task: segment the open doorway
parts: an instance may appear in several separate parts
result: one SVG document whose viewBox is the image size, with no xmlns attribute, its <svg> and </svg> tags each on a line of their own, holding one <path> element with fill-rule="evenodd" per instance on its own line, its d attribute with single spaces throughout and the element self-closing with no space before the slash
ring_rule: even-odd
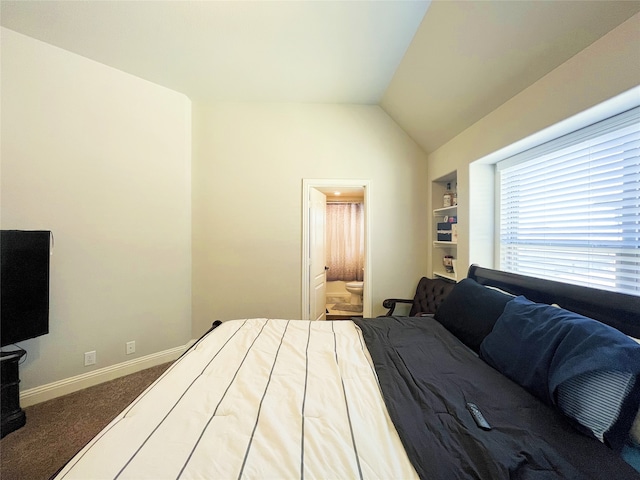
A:
<svg viewBox="0 0 640 480">
<path fill-rule="evenodd" d="M 368 211 L 370 189 L 369 180 L 326 179 L 322 180 L 303 179 L 303 237 L 302 260 L 302 310 L 301 319 L 326 320 L 327 281 L 326 245 L 326 202 L 344 203 L 362 203 L 364 249 L 363 254 L 362 279 L 362 295 L 359 299 L 358 287 L 352 284 L 349 289 L 353 294 L 346 292 L 339 293 L 333 292 L 328 293 L 334 296 L 346 293 L 350 297 L 345 297 L 342 302 L 345 309 L 349 304 L 356 305 L 361 301 L 361 311 L 357 311 L 357 306 L 352 307 L 353 316 L 371 317 L 371 292 L 370 229 L 370 218 Z M 341 282 L 343 291 L 347 282 L 336 281 L 334 288 L 340 288 Z M 320 248 L 321 252 L 318 252 L 318 244 L 323 244 Z M 340 197 L 346 201 L 340 202 Z"/>
</svg>

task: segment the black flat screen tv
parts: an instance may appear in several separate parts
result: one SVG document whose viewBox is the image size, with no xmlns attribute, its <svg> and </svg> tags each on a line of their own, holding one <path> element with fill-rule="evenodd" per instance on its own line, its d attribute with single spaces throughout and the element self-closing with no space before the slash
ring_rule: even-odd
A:
<svg viewBox="0 0 640 480">
<path fill-rule="evenodd" d="M 50 231 L 0 230 L 0 345 L 5 346 L 49 333 L 49 295 Z"/>
</svg>

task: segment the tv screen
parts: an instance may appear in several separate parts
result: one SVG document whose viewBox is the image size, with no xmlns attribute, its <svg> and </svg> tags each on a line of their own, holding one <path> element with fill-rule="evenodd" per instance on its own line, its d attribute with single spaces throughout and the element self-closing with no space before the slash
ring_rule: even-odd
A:
<svg viewBox="0 0 640 480">
<path fill-rule="evenodd" d="M 49 285 L 50 231 L 36 231 L 2 230 L 0 234 L 0 344 L 4 346 L 46 334 L 49 330 Z"/>
</svg>

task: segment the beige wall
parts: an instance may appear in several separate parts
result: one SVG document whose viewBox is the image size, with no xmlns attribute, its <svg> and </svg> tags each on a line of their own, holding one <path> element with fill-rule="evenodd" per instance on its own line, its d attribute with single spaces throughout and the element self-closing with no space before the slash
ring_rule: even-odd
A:
<svg viewBox="0 0 640 480">
<path fill-rule="evenodd" d="M 14 32 L 2 28 L 1 225 L 3 229 L 51 229 L 56 239 L 51 263 L 50 334 L 20 343 L 29 353 L 20 370 L 23 390 L 185 344 L 191 337 L 191 288 L 190 192 L 191 122 L 190 102 L 185 96 Z M 97 364 L 93 367 L 83 367 L 84 351 L 97 350 Z M 137 352 L 125 357 L 125 341 L 136 340 Z"/>
<path fill-rule="evenodd" d="M 252 317 L 301 318 L 302 179 L 358 179 L 371 181 L 370 200 L 373 315 L 383 313 L 381 303 L 384 298 L 396 296 L 413 296 L 418 278 L 425 273 L 427 254 L 425 241 L 428 216 L 425 212 L 427 188 L 425 154 L 379 107 L 293 104 L 219 104 L 210 106 L 194 105 L 193 215 L 193 303 L 194 335 L 204 331 L 213 320 Z"/>
<path fill-rule="evenodd" d="M 469 243 L 470 228 L 474 235 L 481 230 L 484 236 L 486 229 L 481 225 L 470 226 L 470 212 L 482 212 L 493 208 L 486 200 L 491 196 L 486 194 L 489 177 L 479 168 L 475 173 L 484 180 L 470 185 L 470 164 L 475 161 L 628 90 L 640 84 L 640 14 L 637 14 L 495 110 L 440 148 L 428 156 L 429 179 L 437 178 L 453 170 L 458 169 L 458 213 L 460 224 L 460 234 L 458 248 L 458 263 L 466 271 L 470 263 L 478 262 L 486 265 L 484 255 L 477 247 L 485 237 L 474 244 Z M 429 271 L 432 266 L 429 259 Z"/>
<path fill-rule="evenodd" d="M 302 179 L 370 179 L 371 247 L 374 315 L 382 313 L 381 302 L 386 297 L 411 297 L 418 278 L 429 270 L 430 209 L 427 178 L 437 178 L 457 168 L 462 239 L 458 248 L 459 262 L 465 269 L 474 256 L 468 240 L 470 203 L 469 166 L 473 161 L 639 84 L 640 15 L 635 16 L 427 157 L 378 106 L 220 104 L 194 107 L 193 118 L 185 96 L 2 28 L 1 228 L 52 229 L 56 238 L 51 285 L 51 334 L 23 343 L 30 355 L 21 367 L 23 390 L 131 359 L 123 354 L 125 341 L 137 340 L 137 357 L 181 345 L 204 331 L 213 320 L 258 316 L 298 318 L 301 312 Z M 86 369 L 82 364 L 83 351 L 97 350 L 98 365 Z"/>
</svg>

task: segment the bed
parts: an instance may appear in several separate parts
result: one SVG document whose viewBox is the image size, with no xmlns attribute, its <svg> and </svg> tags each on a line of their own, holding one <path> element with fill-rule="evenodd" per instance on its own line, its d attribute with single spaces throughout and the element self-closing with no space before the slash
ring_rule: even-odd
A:
<svg viewBox="0 0 640 480">
<path fill-rule="evenodd" d="M 640 401 L 640 345 L 633 339 L 640 337 L 640 297 L 615 294 L 471 266 L 468 277 L 454 287 L 432 317 L 388 317 L 321 322 L 260 318 L 220 321 L 55 475 L 55 479 L 270 478 L 425 478 L 442 479 L 465 478 L 493 479 L 508 478 L 640 478 L 627 453 L 637 440 L 635 419 Z M 479 411 L 486 424 L 476 420 L 472 411 Z"/>
</svg>

